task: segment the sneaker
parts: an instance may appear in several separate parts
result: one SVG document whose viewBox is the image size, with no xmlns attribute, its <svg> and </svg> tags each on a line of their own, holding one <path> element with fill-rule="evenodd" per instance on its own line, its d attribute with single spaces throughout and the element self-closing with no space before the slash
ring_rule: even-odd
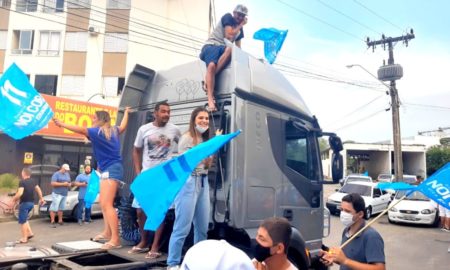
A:
<svg viewBox="0 0 450 270">
<path fill-rule="evenodd" d="M 90 224 L 92 222 L 90 221 L 84 221 L 84 224 Z"/>
<path fill-rule="evenodd" d="M 51 221 L 50 227 L 55 228 L 56 228 L 56 223 L 52 222 Z"/>
<path fill-rule="evenodd" d="M 178 265 L 172 265 L 174 266 L 169 266 L 168 265 L 167 270 L 179 270 L 180 268 L 180 266 Z"/>
<path fill-rule="evenodd" d="M 446 232 L 450 232 L 450 229 L 445 228 L 441 228 L 442 231 Z"/>
<path fill-rule="evenodd" d="M 81 227 L 83 224 L 82 220 L 78 220 L 78 223 Z"/>
<path fill-rule="evenodd" d="M 64 222 L 58 222 L 58 223 L 60 226 L 64 225 Z"/>
</svg>

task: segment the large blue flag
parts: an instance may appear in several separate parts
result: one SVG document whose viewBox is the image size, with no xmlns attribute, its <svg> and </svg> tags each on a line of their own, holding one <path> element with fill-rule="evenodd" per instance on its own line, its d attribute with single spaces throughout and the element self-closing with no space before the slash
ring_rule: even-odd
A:
<svg viewBox="0 0 450 270">
<path fill-rule="evenodd" d="M 6 71 L 0 79 L 0 106 L 2 113 L 0 119 L 0 130 L 16 140 L 18 140 L 30 135 L 46 126 L 49 121 L 53 116 L 53 112 L 47 103 L 39 93 L 33 88 L 24 72 L 14 62 Z"/>
<path fill-rule="evenodd" d="M 131 189 L 136 199 L 147 216 L 147 220 L 144 229 L 155 231 L 163 221 L 166 213 L 177 195 L 196 166 L 204 159 L 213 154 L 223 145 L 241 133 L 238 131 L 230 134 L 220 135 L 215 137 L 190 149 L 181 155 L 162 163 L 157 166 L 143 172 L 136 177 L 131 185 Z"/>
<path fill-rule="evenodd" d="M 253 38 L 264 41 L 264 51 L 265 57 L 270 64 L 273 64 L 277 56 L 277 55 L 281 48 L 286 37 L 288 30 L 278 30 L 274 28 L 263 28 L 254 33 Z"/>
<path fill-rule="evenodd" d="M 415 186 L 403 182 L 383 183 L 378 183 L 377 187 L 384 190 L 386 189 L 399 190 L 410 190 L 410 194 L 411 193 L 416 190 L 422 193 L 432 200 L 449 209 L 450 209 L 450 162 L 449 162 L 425 180 L 419 185 Z"/>
<path fill-rule="evenodd" d="M 86 193 L 84 198 L 86 206 L 86 208 L 91 208 L 92 204 L 94 204 L 100 189 L 100 180 L 98 172 L 95 170 L 93 171 L 92 171 L 90 175 L 90 179 L 86 189 Z"/>
</svg>

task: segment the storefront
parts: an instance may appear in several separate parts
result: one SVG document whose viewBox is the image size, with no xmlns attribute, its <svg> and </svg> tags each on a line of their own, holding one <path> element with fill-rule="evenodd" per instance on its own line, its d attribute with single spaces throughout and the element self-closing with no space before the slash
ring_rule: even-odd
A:
<svg viewBox="0 0 450 270">
<path fill-rule="evenodd" d="M 33 135 L 16 141 L 5 134 L 0 134 L 0 174 L 5 173 L 13 173 L 19 175 L 21 168 L 31 165 L 48 165 L 59 166 L 65 163 L 69 164 L 73 172 L 78 172 L 87 159 L 91 159 L 92 155 L 91 145 L 84 136 L 59 128 L 51 120 L 48 125 Z M 104 110 L 109 112 L 114 124 L 117 116 L 117 109 L 113 107 L 96 104 L 47 95 L 42 95 L 54 112 L 54 116 L 66 123 L 81 126 L 92 126 L 92 117 L 97 110 Z"/>
</svg>

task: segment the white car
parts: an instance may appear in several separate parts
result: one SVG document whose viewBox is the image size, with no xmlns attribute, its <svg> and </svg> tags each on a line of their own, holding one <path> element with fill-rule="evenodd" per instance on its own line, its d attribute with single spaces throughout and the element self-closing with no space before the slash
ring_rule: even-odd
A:
<svg viewBox="0 0 450 270">
<path fill-rule="evenodd" d="M 419 191 L 415 191 L 392 208 L 388 211 L 388 218 L 389 222 L 394 223 L 409 223 L 416 224 L 437 225 L 439 221 L 439 217 L 436 203 L 432 201 L 420 192 Z M 406 191 L 398 191 L 396 194 L 394 199 L 391 204 L 397 203 L 399 199 L 403 197 L 406 193 Z"/>
<path fill-rule="evenodd" d="M 342 186 L 350 182 L 360 181 L 365 182 L 373 182 L 371 177 L 369 176 L 357 174 L 351 174 L 347 176 L 339 181 L 340 185 Z"/>
<path fill-rule="evenodd" d="M 379 189 L 376 183 L 356 181 L 357 182 L 351 182 L 346 184 L 335 193 L 330 195 L 327 200 L 326 205 L 332 214 L 338 214 L 341 209 L 341 202 L 343 197 L 348 194 L 352 193 L 356 193 L 362 196 L 365 202 L 366 207 L 365 212 L 365 217 L 366 219 L 370 218 L 372 214 L 379 213 L 387 209 L 391 199 L 391 195 L 388 193 Z"/>
<path fill-rule="evenodd" d="M 377 181 L 380 182 L 388 182 L 388 183 L 392 182 L 395 177 L 393 176 L 395 175 L 389 174 L 379 174 L 377 178 Z"/>
</svg>

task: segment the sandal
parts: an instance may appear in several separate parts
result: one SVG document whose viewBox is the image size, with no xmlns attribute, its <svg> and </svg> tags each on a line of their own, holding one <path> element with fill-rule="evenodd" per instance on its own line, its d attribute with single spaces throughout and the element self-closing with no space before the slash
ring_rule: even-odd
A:
<svg viewBox="0 0 450 270">
<path fill-rule="evenodd" d="M 154 259 L 158 258 L 162 256 L 162 253 L 158 252 L 149 251 L 145 257 L 147 259 Z"/>
<path fill-rule="evenodd" d="M 136 254 L 145 253 L 150 250 L 148 249 L 150 248 L 142 248 L 135 246 L 133 246 L 131 250 L 128 251 L 128 254 Z"/>
<path fill-rule="evenodd" d="M 98 242 L 105 242 L 111 240 L 107 238 L 104 235 L 100 234 L 98 234 L 98 235 L 90 239 L 91 241 Z"/>
<path fill-rule="evenodd" d="M 118 249 L 122 248 L 122 245 L 118 244 L 119 245 L 114 245 L 108 242 L 106 243 L 104 243 L 101 247 L 101 249 L 105 250 Z"/>
<path fill-rule="evenodd" d="M 32 235 L 27 236 L 28 240 L 32 239 L 34 236 L 34 234 Z"/>
<path fill-rule="evenodd" d="M 25 241 L 22 239 L 18 239 L 20 240 L 16 240 L 15 243 L 18 244 L 25 244 L 29 241 Z"/>
</svg>

